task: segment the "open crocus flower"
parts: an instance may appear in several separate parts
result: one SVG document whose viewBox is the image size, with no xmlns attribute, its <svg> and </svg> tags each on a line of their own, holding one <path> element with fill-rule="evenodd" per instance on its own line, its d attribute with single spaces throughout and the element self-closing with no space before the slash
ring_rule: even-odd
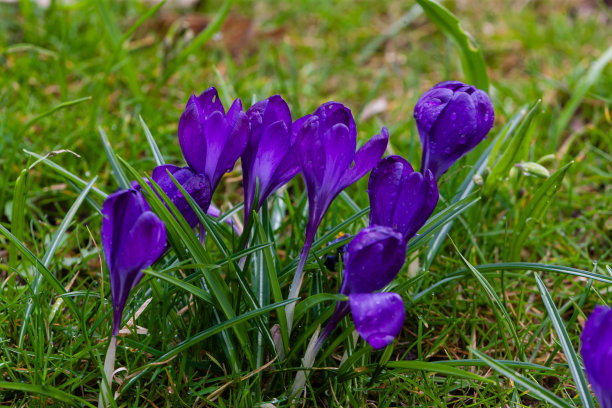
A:
<svg viewBox="0 0 612 408">
<path fill-rule="evenodd" d="M 386 149 L 389 135 L 385 127 L 380 134 L 374 136 L 355 153 L 357 132 L 351 111 L 341 103 L 329 102 L 320 106 L 312 115 L 305 117 L 297 134 L 298 154 L 301 169 L 307 190 L 309 209 L 309 216 L 305 234 L 305 242 L 300 254 L 300 260 L 290 290 L 289 298 L 296 298 L 301 286 L 303 269 L 316 232 L 325 214 L 332 202 L 342 190 L 362 177 L 375 165 Z M 288 323 L 291 327 L 294 304 L 290 304 L 287 308 Z"/>
<path fill-rule="evenodd" d="M 143 275 L 142 270 L 152 265 L 163 252 L 166 244 L 166 232 L 164 224 L 150 209 L 141 192 L 135 189 L 124 189 L 116 192 L 108 196 L 103 205 L 102 212 L 103 216 L 101 234 L 103 247 L 107 265 L 110 273 L 111 291 L 113 306 L 113 324 L 112 335 L 116 337 L 120 328 L 122 315 L 129 293 L 133 287 L 137 285 Z"/>
<path fill-rule="evenodd" d="M 192 94 L 179 121 L 178 137 L 182 152 L 188 164 L 196 173 L 205 175 L 210 180 L 212 192 L 216 189 L 224 173 L 231 170 L 247 145 L 249 124 L 246 114 L 242 110 L 241 99 L 236 99 L 226 114 L 215 88 L 211 87 L 204 92 L 198 97 Z"/>
<path fill-rule="evenodd" d="M 494 110 L 493 105 L 487 93 L 474 87 L 458 81 L 446 81 L 438 84 L 422 95 L 415 107 L 414 114 L 423 150 L 421 173 L 431 170 L 437 180 L 453 163 L 477 146 L 487 135 L 493 125 L 494 119 Z"/>
<path fill-rule="evenodd" d="M 588 379 L 595 394 L 602 408 L 612 408 L 612 308 L 601 306 L 597 306 L 587 320 L 581 338 L 581 353 Z"/>
<path fill-rule="evenodd" d="M 414 171 L 409 162 L 400 156 L 390 156 L 381 160 L 372 171 L 369 179 L 368 190 L 370 201 L 370 224 L 388 226 L 401 233 L 407 243 L 425 223 L 436 207 L 439 196 L 436 180 L 430 170 L 426 170 L 424 175 Z"/>
<path fill-rule="evenodd" d="M 263 203 L 272 193 L 292 179 L 300 170 L 296 154 L 295 135 L 293 131 L 291 114 L 288 105 L 278 94 L 253 104 L 246 112 L 250 125 L 250 134 L 248 144 L 242 155 L 242 160 L 245 215 L 245 225 L 252 209 L 259 210 Z M 254 203 L 257 180 L 259 180 L 260 189 L 258 202 Z M 299 127 L 302 120 L 298 120 L 294 126 Z"/>
<path fill-rule="evenodd" d="M 162 165 L 155 168 L 152 174 L 152 178 L 160 187 L 180 212 L 191 227 L 195 227 L 198 223 L 198 218 L 194 211 L 183 194 L 176 185 L 168 173 L 170 173 L 176 180 L 195 201 L 206 214 L 208 210 L 211 202 L 212 192 L 210 183 L 207 177 L 203 174 L 198 174 L 188 167 L 180 167 L 172 165 Z"/>
<path fill-rule="evenodd" d="M 401 269 L 405 261 L 406 253 L 406 246 L 402 235 L 389 227 L 381 226 L 372 226 L 362 229 L 346 247 L 343 258 L 345 267 L 340 293 L 349 296 L 349 302 L 344 301 L 338 302 L 333 314 L 318 340 L 315 350 L 319 349 L 350 309 L 358 331 L 373 347 L 378 348 L 387 346 L 399 332 L 403 318 L 403 304 L 400 315 L 395 297 L 390 297 L 391 293 L 372 293 L 383 288 L 392 281 Z M 373 305 L 377 306 L 367 312 L 366 308 Z M 378 333 L 375 326 L 380 326 Z M 400 318 L 399 329 L 396 330 Z"/>
</svg>

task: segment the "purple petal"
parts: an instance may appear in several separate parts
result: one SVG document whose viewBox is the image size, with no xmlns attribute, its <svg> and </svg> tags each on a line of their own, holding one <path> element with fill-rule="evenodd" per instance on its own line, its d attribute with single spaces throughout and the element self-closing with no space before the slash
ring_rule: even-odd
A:
<svg viewBox="0 0 612 408">
<path fill-rule="evenodd" d="M 179 139 L 179 143 L 185 159 L 189 166 L 199 173 L 204 173 L 206 167 L 207 147 L 207 142 L 204 130 L 205 115 L 199 102 L 195 95 L 192 95 L 188 102 L 185 110 L 181 116 L 179 123 L 178 135 Z"/>
<path fill-rule="evenodd" d="M 376 168 L 372 171 L 368 185 L 370 201 L 370 224 L 383 225 L 394 229 L 402 234 L 406 242 L 412 238 L 425 223 L 436 207 L 439 195 L 436 182 L 431 171 L 427 170 L 425 175 L 414 171 L 409 163 L 400 156 L 389 156 L 379 162 Z"/>
<path fill-rule="evenodd" d="M 201 94 L 198 98 L 198 102 L 203 109 L 204 117 L 209 117 L 213 112 L 220 111 L 225 117 L 225 111 L 221 101 L 220 100 L 216 88 L 210 87 Z"/>
<path fill-rule="evenodd" d="M 187 222 L 192 228 L 196 226 L 199 220 L 197 216 L 182 193 L 168 174 L 169 171 L 176 180 L 196 202 L 205 213 L 208 209 L 212 196 L 212 192 L 210 183 L 205 175 L 196 173 L 188 167 L 181 168 L 171 165 L 163 165 L 155 168 L 152 175 L 152 179 L 156 182 L 180 212 Z"/>
<path fill-rule="evenodd" d="M 346 174 L 343 179 L 342 183 L 345 187 L 357 181 L 370 171 L 376 164 L 384 153 L 388 144 L 389 134 L 385 126 L 383 127 L 380 134 L 375 135 L 364 145 L 356 153 L 353 166 Z"/>
<path fill-rule="evenodd" d="M 595 394 L 602 408 L 612 408 L 612 308 L 601 306 L 597 306 L 587 320 L 581 338 L 581 353 L 588 379 Z"/>
<path fill-rule="evenodd" d="M 402 235 L 385 226 L 370 226 L 361 230 L 346 247 L 343 257 L 345 268 L 343 280 L 340 293 L 347 295 L 358 293 L 368 293 L 379 290 L 391 282 L 400 271 L 405 261 L 406 255 L 406 246 Z"/>
<path fill-rule="evenodd" d="M 388 346 L 400 332 L 402 328 L 405 316 L 404 306 L 401 297 L 395 293 L 365 293 L 361 294 L 353 294 L 349 296 L 349 300 L 351 312 L 355 326 L 360 335 L 375 349 L 379 349 Z"/>
</svg>

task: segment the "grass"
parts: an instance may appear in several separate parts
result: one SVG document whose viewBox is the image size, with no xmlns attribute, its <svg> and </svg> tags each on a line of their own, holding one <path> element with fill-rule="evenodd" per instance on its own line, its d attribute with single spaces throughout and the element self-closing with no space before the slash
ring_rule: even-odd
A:
<svg viewBox="0 0 612 408">
<path fill-rule="evenodd" d="M 85 0 L 66 6 L 56 3 L 44 10 L 24 2 L 0 5 L 0 294 L 0 401 L 7 406 L 96 406 L 111 318 L 109 280 L 102 262 L 99 209 L 104 196 L 118 188 L 119 168 L 129 180 L 149 173 L 161 157 L 168 163 L 183 163 L 176 135 L 179 117 L 189 95 L 215 84 L 225 102 L 239 96 L 246 105 L 275 93 L 283 94 L 296 118 L 328 100 L 338 100 L 353 108 L 361 142 L 387 125 L 391 135 L 389 151 L 418 164 L 420 147 L 411 109 L 422 92 L 443 79 L 465 79 L 458 49 L 413 2 L 378 1 L 374 2 L 205 2 L 198 11 L 218 22 L 196 39 L 176 25 L 167 34 L 159 31 L 167 12 L 136 3 Z M 612 251 L 612 118 L 612 65 L 608 63 L 610 8 L 601 0 L 543 1 L 535 2 L 444 2 L 482 48 L 496 111 L 496 124 L 487 141 L 453 167 L 440 183 L 441 201 L 431 222 L 411 244 L 408 262 L 392 286 L 406 302 L 405 328 L 394 344 L 379 353 L 354 337 L 349 319 L 319 354 L 308 383 L 304 406 L 451 406 L 455 407 L 592 406 L 580 366 L 579 337 L 586 314 L 609 297 Z M 314 295 L 296 311 L 301 318 L 292 334 L 285 358 L 274 358 L 278 304 L 287 292 L 303 237 L 305 200 L 303 182 L 296 177 L 253 227 L 258 237 L 245 271 L 237 265 L 240 247 L 227 226 L 205 217 L 210 232 L 205 252 L 185 228 L 166 213 L 167 225 L 186 247 L 158 262 L 132 294 L 123 320 L 138 315 L 117 349 L 118 406 L 263 406 L 288 406 L 286 396 L 312 332 L 331 315 L 339 277 L 313 261 L 303 290 Z M 335 201 L 319 231 L 316 251 L 340 231 L 353 234 L 364 225 L 368 202 L 365 177 Z M 225 212 L 241 204 L 239 168 L 218 187 L 214 200 Z M 537 162 L 549 170 L 549 179 L 521 174 L 518 162 Z M 261 307 L 249 301 L 250 281 L 261 276 L 267 284 L 255 297 Z M 481 163 L 485 185 L 467 186 Z M 385 105 L 383 113 L 363 115 L 374 99 Z M 523 143 L 494 145 L 507 131 Z M 210 305 L 225 295 L 228 305 L 221 316 Z M 519 121 L 539 98 L 529 127 Z M 222 38 L 213 35 L 228 10 Z M 120 157 L 111 164 L 104 150 L 109 148 Z M 237 29 L 249 21 L 255 28 L 246 34 Z"/>
</svg>

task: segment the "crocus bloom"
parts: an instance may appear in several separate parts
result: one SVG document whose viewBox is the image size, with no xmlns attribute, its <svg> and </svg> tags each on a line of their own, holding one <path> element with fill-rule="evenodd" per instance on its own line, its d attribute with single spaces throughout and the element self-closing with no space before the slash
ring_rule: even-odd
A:
<svg viewBox="0 0 612 408">
<path fill-rule="evenodd" d="M 296 153 L 295 134 L 292 130 L 292 120 L 289 108 L 285 101 L 278 95 L 274 95 L 253 105 L 246 113 L 250 124 L 250 132 L 248 144 L 242 155 L 242 167 L 245 213 L 245 225 L 252 209 L 258 210 L 266 199 L 275 191 L 294 177 L 300 169 Z M 254 204 L 257 179 L 260 187 L 258 202 Z M 298 129 L 302 120 L 299 120 L 296 124 Z"/>
<path fill-rule="evenodd" d="M 595 394 L 602 408 L 612 408 L 612 308 L 601 306 L 597 306 L 587 320 L 581 338 L 581 353 L 588 379 Z"/>
<path fill-rule="evenodd" d="M 400 295 L 396 293 L 363 293 L 361 294 L 354 294 L 349 296 L 349 301 L 352 317 L 358 332 L 373 348 L 377 349 L 385 347 L 390 344 L 393 340 L 400 332 L 404 322 L 405 314 L 404 306 Z"/>
<path fill-rule="evenodd" d="M 406 255 L 406 246 L 402 235 L 389 227 L 381 226 L 371 226 L 362 229 L 346 247 L 343 258 L 345 268 L 340 293 L 349 296 L 349 301 L 357 329 L 361 333 L 360 326 L 369 335 L 362 335 L 374 348 L 385 347 L 388 343 L 381 346 L 383 338 L 388 340 L 388 335 L 394 333 L 390 340 L 398 334 L 391 330 L 380 336 L 373 343 L 368 339 L 374 330 L 367 322 L 376 320 L 381 327 L 385 331 L 384 327 L 396 327 L 399 314 L 395 313 L 388 313 L 388 306 L 373 308 L 374 313 L 380 311 L 380 315 L 374 319 L 372 315 L 364 313 L 363 309 L 358 306 L 362 304 L 369 304 L 373 301 L 384 299 L 388 303 L 388 298 L 377 296 L 389 293 L 372 293 L 383 288 L 393 280 L 404 264 Z M 333 314 L 317 342 L 317 350 L 349 311 L 349 303 L 342 301 L 337 303 Z M 355 304 L 359 308 L 355 311 L 351 300 L 354 295 L 367 294 L 371 297 L 358 297 Z M 391 319 L 387 324 L 386 319 Z"/>
<path fill-rule="evenodd" d="M 241 99 L 236 99 L 226 114 L 215 88 L 211 87 L 204 92 L 198 97 L 192 94 L 180 119 L 178 133 L 180 146 L 187 163 L 196 173 L 205 175 L 210 180 L 212 192 L 216 189 L 223 174 L 231 170 L 247 145 L 249 124 L 246 114 L 242 110 Z"/>
<path fill-rule="evenodd" d="M 103 205 L 102 212 L 103 216 L 101 234 L 103 247 L 107 265 L 110 273 L 111 291 L 113 306 L 113 326 L 112 335 L 116 337 L 120 328 L 122 315 L 130 290 L 139 282 L 143 275 L 142 270 L 152 265 L 163 252 L 166 244 L 166 232 L 164 224 L 150 209 L 141 192 L 135 189 L 124 189 L 116 192 L 108 196 Z"/>
<path fill-rule="evenodd" d="M 493 105 L 487 93 L 472 86 L 456 81 L 446 81 L 438 84 L 422 95 L 415 107 L 414 114 L 423 150 L 421 172 L 431 170 L 437 180 L 453 163 L 473 149 L 485 138 L 492 127 L 494 120 L 494 110 Z"/>
<path fill-rule="evenodd" d="M 426 170 L 424 175 L 414 171 L 409 162 L 400 156 L 389 156 L 379 161 L 378 165 L 372 170 L 369 180 L 368 189 L 370 201 L 370 224 L 388 226 L 401 233 L 407 243 L 425 223 L 435 209 L 439 196 L 436 181 L 430 169 Z"/>
<path fill-rule="evenodd" d="M 312 115 L 305 117 L 297 135 L 298 153 L 302 174 L 306 185 L 309 208 L 309 216 L 305 234 L 305 242 L 300 254 L 300 259 L 289 294 L 290 299 L 296 297 L 301 286 L 303 269 L 317 229 L 332 202 L 342 190 L 362 177 L 371 170 L 385 151 L 388 141 L 388 131 L 384 127 L 380 134 L 374 136 L 355 153 L 357 133 L 355 123 L 350 110 L 342 104 L 335 102 L 328 102 L 319 107 Z M 288 322 L 291 326 L 294 303 L 287 307 Z"/>
<path fill-rule="evenodd" d="M 176 185 L 168 173 L 170 173 L 184 189 L 195 201 L 200 207 L 205 214 L 208 211 L 211 201 L 212 194 L 210 182 L 204 174 L 198 174 L 188 167 L 179 167 L 172 165 L 162 165 L 155 168 L 152 174 L 152 178 L 164 192 L 181 213 L 189 225 L 193 228 L 198 224 L 198 217 L 183 194 Z"/>
</svg>

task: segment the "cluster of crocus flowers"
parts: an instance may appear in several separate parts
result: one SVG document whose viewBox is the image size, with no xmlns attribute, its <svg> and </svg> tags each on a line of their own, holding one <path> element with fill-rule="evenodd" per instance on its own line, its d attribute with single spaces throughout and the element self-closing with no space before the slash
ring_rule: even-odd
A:
<svg viewBox="0 0 612 408">
<path fill-rule="evenodd" d="M 587 320 L 581 338 L 582 345 L 581 353 L 588 379 L 592 389 L 598 400 L 602 408 L 612 408 L 612 308 L 603 306 L 597 306 Z"/>
<path fill-rule="evenodd" d="M 350 109 L 338 102 L 326 102 L 312 113 L 294 121 L 288 106 L 280 96 L 275 95 L 256 103 L 244 113 L 240 99 L 236 99 L 226 113 L 215 88 L 209 88 L 199 96 L 191 96 L 179 121 L 178 138 L 187 166 L 162 165 L 154 169 L 151 179 L 168 197 L 192 229 L 200 223 L 197 215 L 177 185 L 181 186 L 204 212 L 214 215 L 219 213 L 210 201 L 224 174 L 235 167 L 237 160 L 241 157 L 244 197 L 244 218 L 246 226 L 252 211 L 258 211 L 272 194 L 301 172 L 306 187 L 308 211 L 304 242 L 288 298 L 298 298 L 303 280 L 303 273 L 312 243 L 330 205 L 341 192 L 373 169 L 368 186 L 371 207 L 370 225 L 359 232 L 347 246 L 343 258 L 345 268 L 340 293 L 347 295 L 347 301 L 339 302 L 330 321 L 316 344 L 320 346 L 341 320 L 350 311 L 357 330 L 366 341 L 376 348 L 386 347 L 400 333 L 404 318 L 404 307 L 399 294 L 379 292 L 397 276 L 405 261 L 407 243 L 425 223 L 435 209 L 438 199 L 437 180 L 454 162 L 476 146 L 485 137 L 493 124 L 493 106 L 485 92 L 459 82 L 447 82 L 435 86 L 420 99 L 415 108 L 415 117 L 423 148 L 423 162 L 419 173 L 401 156 L 391 156 L 381 160 L 390 138 L 385 127 L 357 150 L 357 128 Z M 163 222 L 151 211 L 140 188 L 136 183 L 132 188 L 119 191 L 109 196 L 103 207 L 102 241 L 111 278 L 114 318 L 112 335 L 114 340 L 121 325 L 121 317 L 130 291 L 142 277 L 142 271 L 154 263 L 168 247 Z M 295 302 L 287 306 L 287 324 L 291 329 Z"/>
</svg>

